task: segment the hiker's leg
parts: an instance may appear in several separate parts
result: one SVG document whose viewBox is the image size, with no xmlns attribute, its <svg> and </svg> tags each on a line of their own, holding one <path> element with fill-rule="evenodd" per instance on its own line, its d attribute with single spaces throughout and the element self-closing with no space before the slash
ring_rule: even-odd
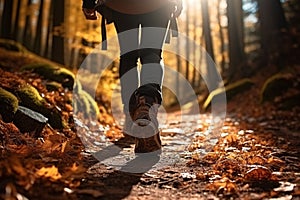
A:
<svg viewBox="0 0 300 200">
<path fill-rule="evenodd" d="M 162 62 L 162 48 L 167 30 L 169 18 L 163 8 L 156 11 L 142 15 L 140 19 L 142 28 L 140 47 L 140 57 L 142 65 L 140 80 L 141 81 L 141 85 L 130 99 L 130 113 L 132 113 L 132 118 L 135 122 L 133 125 L 133 134 L 137 135 L 135 145 L 135 153 L 157 152 L 161 152 L 161 142 L 159 134 L 157 115 L 159 106 L 162 100 L 161 90 L 164 68 Z"/>
<path fill-rule="evenodd" d="M 139 25 L 137 20 L 135 16 L 115 12 L 114 17 L 114 23 L 116 30 L 118 34 L 118 38 L 120 47 L 120 58 L 119 75 L 121 87 L 121 93 L 122 101 L 124 105 L 124 112 L 128 111 L 129 99 L 132 94 L 139 84 L 137 68 L 137 63 L 139 56 L 139 42 L 138 38 L 139 34 L 138 29 Z"/>
<path fill-rule="evenodd" d="M 164 69 L 162 58 L 162 49 L 165 39 L 168 27 L 170 16 L 169 11 L 165 7 L 156 11 L 143 15 L 142 20 L 141 47 L 140 56 L 142 65 L 141 76 L 141 85 L 145 85 L 150 83 L 153 84 L 157 84 L 159 89 L 161 89 L 163 79 Z"/>
</svg>

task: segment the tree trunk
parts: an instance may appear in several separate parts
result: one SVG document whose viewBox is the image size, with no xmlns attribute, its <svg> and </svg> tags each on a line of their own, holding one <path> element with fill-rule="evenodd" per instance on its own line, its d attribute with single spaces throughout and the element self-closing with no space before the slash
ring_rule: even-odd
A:
<svg viewBox="0 0 300 200">
<path fill-rule="evenodd" d="M 225 66 L 226 62 L 225 55 L 225 42 L 222 24 L 221 19 L 222 15 L 221 17 L 220 8 L 221 0 L 218 0 L 217 12 L 217 16 L 219 28 L 220 44 L 221 42 L 220 47 L 220 53 L 222 58 L 220 66 L 222 71 L 223 74 L 225 71 Z"/>
<path fill-rule="evenodd" d="M 190 17 L 190 5 L 188 4 L 186 4 L 186 23 L 185 21 L 186 28 L 185 26 L 186 30 L 186 43 L 185 48 L 186 56 L 185 65 L 186 69 L 185 73 L 185 77 L 189 82 L 189 76 L 190 72 L 189 69 L 190 53 L 191 53 L 190 50 L 190 45 L 189 38 L 190 34 L 189 29 L 190 19 L 189 21 Z"/>
<path fill-rule="evenodd" d="M 211 33 L 212 32 L 211 30 L 209 13 L 208 0 L 201 0 L 201 8 L 203 25 L 202 26 L 204 34 L 205 40 L 205 44 L 206 50 L 209 55 L 210 56 L 206 56 L 207 70 L 206 80 L 207 86 L 209 89 L 211 91 L 217 88 L 219 84 L 219 81 L 215 75 L 216 74 L 216 70 L 214 62 L 215 58 L 214 56 L 213 43 Z"/>
<path fill-rule="evenodd" d="M 214 54 L 213 45 L 211 33 L 210 19 L 209 12 L 208 4 L 208 0 L 202 0 L 201 3 L 202 18 L 203 22 L 203 29 L 205 38 L 205 42 L 206 50 L 211 57 L 213 61 L 214 59 L 215 61 Z"/>
<path fill-rule="evenodd" d="M 33 35 L 31 25 L 32 27 L 32 23 L 31 19 L 32 19 L 31 13 L 28 13 L 27 12 L 26 18 L 25 25 L 24 29 L 25 28 L 23 39 L 23 43 L 25 46 L 26 47 L 30 50 L 32 50 L 32 42 L 33 38 L 32 37 Z M 28 9 L 31 8 L 32 0 L 29 0 L 27 6 Z M 28 12 L 28 10 L 26 11 Z"/>
<path fill-rule="evenodd" d="M 241 74 L 236 74 L 241 72 L 241 68 L 243 64 L 245 58 L 244 49 L 244 24 L 243 19 L 242 0 L 227 0 L 227 9 L 228 23 L 229 55 L 229 60 L 230 66 L 228 71 L 229 79 L 230 79 L 234 76 L 240 77 L 244 76 Z"/>
<path fill-rule="evenodd" d="M 43 18 L 44 11 L 43 13 L 44 4 L 44 0 L 41 0 L 38 13 L 39 12 L 37 24 L 36 31 L 36 36 L 34 44 L 34 52 L 35 52 L 40 55 L 42 56 L 44 55 L 40 54 L 41 52 L 42 35 L 43 26 L 41 25 L 43 25 L 43 21 L 44 17 Z"/>
<path fill-rule="evenodd" d="M 23 38 L 25 30 L 25 28 L 26 18 L 28 14 L 27 11 L 28 0 L 18 0 L 17 10 L 16 21 L 14 31 L 14 37 L 16 41 L 23 43 Z"/>
<path fill-rule="evenodd" d="M 198 87 L 197 83 L 197 77 L 198 73 L 196 65 L 197 61 L 197 48 L 196 41 L 198 40 L 197 35 L 198 37 L 197 29 L 198 23 L 197 25 L 198 19 L 197 15 L 198 11 L 198 4 L 197 4 L 192 7 L 192 13 L 194 14 L 192 22 L 194 30 L 193 37 L 193 46 L 192 50 L 193 60 L 193 64 L 196 66 L 193 66 L 192 71 L 192 78 L 191 82 L 194 89 L 196 89 Z"/>
<path fill-rule="evenodd" d="M 14 36 L 15 29 L 15 25 L 17 22 L 18 11 L 19 5 L 19 0 L 12 0 L 13 2 L 12 14 L 11 25 L 11 32 L 13 38 Z"/>
<path fill-rule="evenodd" d="M 52 53 L 52 48 L 53 32 L 53 23 L 54 7 L 53 3 L 52 1 L 48 3 L 50 4 L 49 7 L 50 7 L 49 10 L 50 10 L 49 15 L 49 22 L 47 27 L 48 29 L 46 39 L 47 43 L 46 44 L 46 50 L 45 54 L 46 58 L 51 59 Z"/>
<path fill-rule="evenodd" d="M 61 36 L 57 34 L 53 34 L 52 46 L 51 57 L 52 60 L 59 63 L 64 64 L 64 38 Z M 56 28 L 63 25 L 64 19 L 64 1 L 60 0 L 52 0 L 52 4 L 53 8 L 52 12 L 53 16 L 53 22 L 52 29 L 49 29 L 53 32 L 55 28 Z"/>
<path fill-rule="evenodd" d="M 260 28 L 261 43 L 261 47 L 264 53 L 266 59 L 271 56 L 274 52 L 279 50 L 280 49 L 280 45 L 282 45 L 280 39 L 282 30 L 288 27 L 287 26 L 287 25 L 283 10 L 282 5 L 280 0 L 258 0 L 258 9 Z"/>
<path fill-rule="evenodd" d="M 13 12 L 12 14 L 13 6 L 13 1 L 11 0 L 5 0 L 4 4 L 4 8 L 2 17 L 1 26 L 1 37 L 11 39 L 13 38 L 12 31 L 12 20 Z"/>
</svg>

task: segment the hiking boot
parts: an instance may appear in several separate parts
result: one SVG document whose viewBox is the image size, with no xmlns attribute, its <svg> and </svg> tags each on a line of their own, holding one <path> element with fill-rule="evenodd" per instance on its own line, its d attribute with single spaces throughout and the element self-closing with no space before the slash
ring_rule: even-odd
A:
<svg viewBox="0 0 300 200">
<path fill-rule="evenodd" d="M 156 133 L 156 134 L 148 138 L 135 138 L 135 147 L 134 152 L 137 153 L 147 153 L 157 151 L 161 151 L 161 142 L 159 132 Z"/>
<path fill-rule="evenodd" d="M 135 138 L 135 153 L 143 153 L 156 151 L 161 149 L 161 142 L 159 134 L 158 125 L 157 115 L 159 106 L 157 98 L 144 95 L 136 95 L 135 98 L 136 105 L 134 110 L 131 115 L 133 122 L 131 132 Z"/>
</svg>

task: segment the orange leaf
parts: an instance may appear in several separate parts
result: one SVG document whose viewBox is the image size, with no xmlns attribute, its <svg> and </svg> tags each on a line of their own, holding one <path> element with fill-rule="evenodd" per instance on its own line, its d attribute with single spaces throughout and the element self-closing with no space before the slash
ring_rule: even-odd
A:
<svg viewBox="0 0 300 200">
<path fill-rule="evenodd" d="M 53 165 L 52 167 L 43 167 L 36 172 L 36 175 L 40 177 L 44 177 L 49 178 L 53 180 L 57 180 L 61 178 L 61 174 L 59 173 L 57 168 Z"/>
</svg>

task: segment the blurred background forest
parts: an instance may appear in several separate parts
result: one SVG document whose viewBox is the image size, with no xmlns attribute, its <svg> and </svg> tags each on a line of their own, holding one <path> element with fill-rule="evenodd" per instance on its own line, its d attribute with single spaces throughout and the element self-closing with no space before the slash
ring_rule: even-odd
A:
<svg viewBox="0 0 300 200">
<path fill-rule="evenodd" d="M 190 60 L 205 69 L 205 57 L 202 51 L 196 48 L 196 44 L 201 45 L 215 62 L 225 84 L 247 77 L 253 76 L 261 69 L 276 65 L 275 71 L 279 71 L 285 68 L 298 63 L 299 45 L 300 36 L 299 32 L 300 26 L 300 4 L 298 0 L 188 0 L 184 0 L 184 9 L 182 15 L 178 18 L 180 32 L 195 42 L 194 46 L 190 47 L 188 42 L 181 45 L 179 40 L 173 39 L 172 42 L 176 44 L 181 51 L 185 51 L 188 59 L 184 60 L 178 56 L 166 54 L 164 61 L 186 77 L 198 93 L 203 83 L 199 73 L 195 72 L 197 67 L 191 66 Z M 85 58 L 101 41 L 101 29 L 100 24 L 101 20 L 91 21 L 86 20 L 81 10 L 81 0 L 0 0 L 0 16 L 1 28 L 0 37 L 11 39 L 21 43 L 29 50 L 41 56 L 64 65 L 71 69 L 78 69 Z M 107 25 L 109 39 L 116 34 L 113 25 Z M 109 48 L 119 48 L 115 45 L 109 45 Z M 102 54 L 109 54 L 104 51 L 98 51 Z"/>
</svg>

